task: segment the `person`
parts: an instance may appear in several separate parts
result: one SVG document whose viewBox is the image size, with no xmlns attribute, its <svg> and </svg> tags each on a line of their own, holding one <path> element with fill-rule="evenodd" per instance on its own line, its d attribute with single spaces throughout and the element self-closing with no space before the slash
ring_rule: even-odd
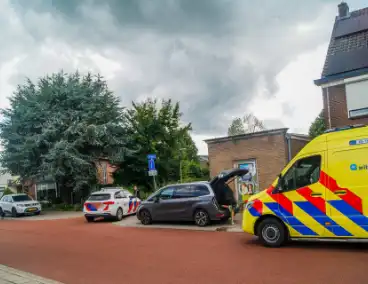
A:
<svg viewBox="0 0 368 284">
<path fill-rule="evenodd" d="M 138 188 L 135 184 L 134 189 L 135 197 L 140 198 L 140 193 Z"/>
</svg>

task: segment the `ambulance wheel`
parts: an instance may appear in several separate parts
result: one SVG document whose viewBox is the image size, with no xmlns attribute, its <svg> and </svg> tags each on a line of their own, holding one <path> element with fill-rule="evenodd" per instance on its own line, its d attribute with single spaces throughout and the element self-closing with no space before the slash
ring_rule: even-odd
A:
<svg viewBox="0 0 368 284">
<path fill-rule="evenodd" d="M 268 247 L 278 247 L 282 246 L 285 242 L 287 238 L 287 234 L 286 230 L 284 226 L 281 222 L 274 218 L 267 218 L 260 223 L 258 227 L 258 235 L 260 239 L 263 244 L 264 245 Z"/>
<path fill-rule="evenodd" d="M 124 213 L 123 212 L 122 208 L 120 208 L 117 210 L 116 217 L 116 221 L 121 221 L 123 218 Z"/>
</svg>

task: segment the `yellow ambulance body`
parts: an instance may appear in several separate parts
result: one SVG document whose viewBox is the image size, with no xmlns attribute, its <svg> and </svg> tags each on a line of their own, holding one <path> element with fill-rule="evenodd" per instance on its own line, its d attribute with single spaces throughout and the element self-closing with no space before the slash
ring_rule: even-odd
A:
<svg viewBox="0 0 368 284">
<path fill-rule="evenodd" d="M 368 126 L 358 125 L 331 130 L 319 136 L 308 143 L 289 163 L 282 171 L 279 176 L 269 188 L 251 197 L 245 206 L 243 214 L 243 231 L 258 236 L 265 245 L 273 247 L 279 246 L 289 239 L 298 239 L 360 241 L 368 240 Z"/>
</svg>

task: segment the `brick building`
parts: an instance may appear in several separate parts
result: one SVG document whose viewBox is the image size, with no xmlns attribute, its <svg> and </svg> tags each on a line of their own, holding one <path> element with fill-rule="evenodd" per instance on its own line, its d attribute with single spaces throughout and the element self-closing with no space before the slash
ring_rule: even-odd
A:
<svg viewBox="0 0 368 284">
<path fill-rule="evenodd" d="M 338 127 L 355 124 L 368 124 L 368 8 L 350 12 L 348 4 L 343 1 L 338 7 L 338 15 L 335 19 L 329 46 L 321 78 L 315 81 L 316 85 L 322 87 L 323 100 L 325 121 L 328 128 Z"/>
<path fill-rule="evenodd" d="M 23 190 L 35 199 L 40 201 L 53 199 L 61 196 L 59 187 L 52 176 L 48 175 L 35 181 L 31 180 L 26 180 L 23 185 Z M 97 178 L 99 185 L 111 185 L 114 183 L 113 174 L 117 168 L 113 165 L 106 159 L 101 159 L 95 162 Z"/>
<path fill-rule="evenodd" d="M 221 171 L 225 169 L 240 167 L 251 167 L 253 171 L 253 180 L 258 191 L 270 185 L 283 168 L 310 140 L 307 136 L 287 133 L 288 128 L 282 128 L 229 137 L 224 137 L 206 140 L 208 147 L 210 174 L 212 178 Z M 238 180 L 234 183 L 230 185 L 235 192 L 237 197 L 240 189 Z"/>
</svg>

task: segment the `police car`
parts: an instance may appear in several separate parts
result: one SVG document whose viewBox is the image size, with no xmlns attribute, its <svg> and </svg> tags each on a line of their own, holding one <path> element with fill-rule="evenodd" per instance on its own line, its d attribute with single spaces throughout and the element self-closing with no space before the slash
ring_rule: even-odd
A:
<svg viewBox="0 0 368 284">
<path fill-rule="evenodd" d="M 104 188 L 99 191 L 95 192 L 91 194 L 84 204 L 83 211 L 87 222 L 92 222 L 97 218 L 114 219 L 118 221 L 122 220 L 123 216 L 131 215 L 136 213 L 138 207 L 141 203 L 140 199 L 136 197 L 127 190 L 120 188 Z"/>
</svg>

